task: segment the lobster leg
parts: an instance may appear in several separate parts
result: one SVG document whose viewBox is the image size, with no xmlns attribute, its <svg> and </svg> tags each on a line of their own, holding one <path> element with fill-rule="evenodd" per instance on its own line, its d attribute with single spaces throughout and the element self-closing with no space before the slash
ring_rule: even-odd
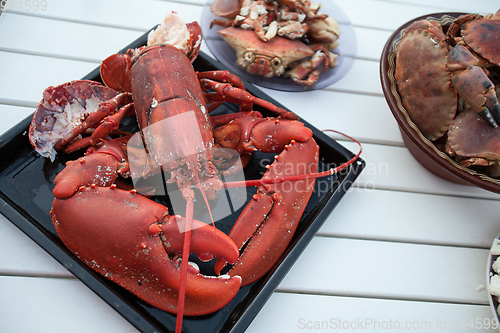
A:
<svg viewBox="0 0 500 333">
<path fill-rule="evenodd" d="M 68 199 L 54 199 L 51 217 L 57 232 L 64 244 L 80 259 L 97 272 L 125 288 L 135 295 L 156 307 L 171 313 L 177 313 L 181 273 L 177 263 L 169 257 L 181 255 L 183 238 L 178 228 L 186 223 L 180 216 L 169 216 L 167 208 L 137 194 L 133 191 L 125 191 L 112 187 L 82 187 L 82 188 Z M 226 305 L 239 290 L 241 279 L 237 277 L 208 278 L 200 274 L 198 269 L 189 265 L 186 276 L 184 315 L 203 315 L 216 311 Z M 205 223 L 193 220 L 191 251 L 206 259 L 212 256 L 220 256 L 231 262 L 235 261 L 239 254 L 236 246 L 225 234 Z M 106 208 L 101 207 L 104 202 L 102 198 L 106 198 Z M 100 245 L 96 246 L 95 240 L 99 240 Z M 75 211 L 84 213 L 75 215 Z"/>
<path fill-rule="evenodd" d="M 119 109 L 112 115 L 105 117 L 99 125 L 91 135 L 90 144 L 95 145 L 102 139 L 113 132 L 113 131 L 118 130 L 119 125 L 122 120 L 125 116 L 133 114 L 134 110 L 133 103 L 129 103 Z"/>
<path fill-rule="evenodd" d="M 206 93 L 204 97 L 210 99 L 206 102 L 223 101 L 246 105 L 256 104 L 267 109 L 276 114 L 288 119 L 298 119 L 298 117 L 293 113 L 277 106 L 269 102 L 252 95 L 245 90 L 233 87 L 230 83 L 222 83 L 208 79 L 201 78 L 200 82 L 204 90 L 214 90 L 216 93 Z"/>
<path fill-rule="evenodd" d="M 249 113 L 242 112 L 238 112 L 240 113 L 233 113 L 214 116 L 210 116 L 209 118 L 212 128 L 223 126 L 231 122 L 232 121 L 247 115 Z M 258 118 L 262 118 L 262 114 L 260 112 L 252 111 L 252 116 Z"/>
<path fill-rule="evenodd" d="M 203 79 L 214 80 L 220 82 L 227 83 L 231 83 L 231 85 L 240 89 L 245 90 L 244 85 L 240 78 L 233 74 L 227 71 L 210 71 L 206 72 L 196 72 L 197 76 L 199 80 Z"/>
<path fill-rule="evenodd" d="M 90 128 L 96 127 L 101 120 L 108 116 L 112 114 L 121 106 L 128 104 L 132 101 L 132 96 L 128 93 L 123 93 L 114 97 L 108 101 L 101 103 L 100 107 L 96 111 L 92 113 L 78 126 L 68 133 L 68 135 L 57 143 L 54 148 L 57 150 L 61 149 L 79 135 L 85 131 Z"/>
</svg>

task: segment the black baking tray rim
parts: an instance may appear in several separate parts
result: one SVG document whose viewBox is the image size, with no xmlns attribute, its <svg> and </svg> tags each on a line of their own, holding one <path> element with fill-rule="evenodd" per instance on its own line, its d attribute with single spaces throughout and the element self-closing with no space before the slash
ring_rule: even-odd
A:
<svg viewBox="0 0 500 333">
<path fill-rule="evenodd" d="M 47 167 L 48 162 L 33 151 L 29 143 L 27 133 L 32 118 L 32 114 L 12 128 L 0 137 L 0 212 L 34 241 L 43 248 L 133 325 L 142 332 L 167 332 L 175 327 L 175 317 L 148 305 L 88 268 L 66 249 L 48 223 L 50 222 L 48 201 L 36 204 L 37 198 L 23 197 L 39 190 L 38 186 L 51 193 L 50 180 L 53 175 L 46 175 L 54 171 Z M 281 259 L 267 275 L 253 284 L 241 289 L 233 301 L 213 315 L 198 317 L 186 317 L 184 321 L 187 332 L 243 332 L 255 317 L 281 281 L 359 175 L 366 163 L 359 157 L 352 165 L 330 178 L 326 188 L 318 189 L 318 197 L 315 203 L 309 203 L 295 235 Z M 302 119 L 303 123 L 312 130 L 316 141 L 320 147 L 320 159 L 323 166 L 336 166 L 354 157 L 353 153 Z M 196 70 L 228 69 L 201 51 L 193 65 Z M 278 106 L 286 108 L 250 83 L 244 80 L 245 87 L 249 92 Z M 124 53 L 128 48 L 135 48 L 145 44 L 148 32 L 120 51 Z M 82 79 L 99 80 L 99 68 L 96 68 Z M 35 185 L 29 180 L 23 182 L 23 177 L 27 179 L 42 179 Z"/>
</svg>

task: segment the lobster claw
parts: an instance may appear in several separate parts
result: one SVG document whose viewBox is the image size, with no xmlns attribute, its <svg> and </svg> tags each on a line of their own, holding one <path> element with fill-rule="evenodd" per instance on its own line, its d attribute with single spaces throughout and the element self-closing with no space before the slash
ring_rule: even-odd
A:
<svg viewBox="0 0 500 333">
<path fill-rule="evenodd" d="M 214 138 L 221 147 L 233 149 L 241 154 L 251 152 L 257 150 L 268 153 L 280 153 L 291 140 L 306 141 L 312 137 L 312 131 L 308 128 L 304 126 L 303 122 L 288 119 L 276 118 L 264 118 L 258 113 L 254 112 L 238 113 L 239 117 L 213 130 Z"/>
<path fill-rule="evenodd" d="M 103 187 L 112 185 L 119 174 L 125 173 L 129 171 L 128 163 L 126 161 L 127 157 L 124 151 L 124 145 L 118 141 L 103 141 L 102 146 L 93 153 L 82 157 L 76 160 L 67 162 L 65 167 L 54 179 L 55 186 L 53 190 L 54 197 L 62 199 L 70 197 L 76 190 L 82 186 L 89 186 L 93 184 Z"/>
<path fill-rule="evenodd" d="M 121 190 L 114 187 L 91 187 L 81 187 L 76 194 L 67 199 L 55 199 L 50 214 L 57 233 L 67 248 L 92 269 L 123 287 L 141 299 L 165 311 L 176 314 L 180 281 L 180 269 L 173 258 L 181 253 L 183 236 L 179 231 L 178 223 L 183 224 L 183 218 L 168 215 L 166 207 L 130 191 Z M 241 282 L 241 277 L 204 277 L 196 267 L 189 267 L 187 276 L 184 315 L 202 315 L 214 312 L 225 306 L 238 292 Z M 213 255 L 220 256 L 230 262 L 235 262 L 240 254 L 233 241 L 223 233 L 209 225 L 199 221 L 193 221 L 191 250 L 203 259 L 210 259 Z M 74 212 L 84 212 L 79 215 Z"/>
<path fill-rule="evenodd" d="M 102 61 L 100 68 L 100 72 L 101 78 L 105 85 L 110 88 L 119 92 L 131 92 L 130 77 L 130 73 L 131 63 L 133 55 L 133 50 L 129 49 L 125 54 L 114 54 L 108 57 Z"/>
<path fill-rule="evenodd" d="M 296 230 L 307 203 L 312 195 L 315 179 L 301 179 L 303 180 L 290 181 L 259 186 L 257 193 L 245 208 L 233 227 L 229 235 L 240 248 L 246 247 L 238 260 L 227 274 L 231 276 L 242 276 L 242 286 L 249 285 L 262 277 L 277 263 L 289 244 Z M 318 147 L 313 138 L 311 138 L 305 142 L 292 141 L 276 159 L 262 179 L 275 179 L 280 177 L 312 174 L 317 171 L 318 159 Z M 223 258 L 218 258 L 215 267 L 216 273 L 220 273 L 226 263 Z"/>
</svg>

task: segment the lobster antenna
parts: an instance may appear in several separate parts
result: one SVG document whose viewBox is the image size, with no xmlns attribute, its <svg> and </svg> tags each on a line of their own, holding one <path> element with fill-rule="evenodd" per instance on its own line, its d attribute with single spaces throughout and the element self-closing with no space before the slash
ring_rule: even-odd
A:
<svg viewBox="0 0 500 333">
<path fill-rule="evenodd" d="M 203 197 L 209 213 L 212 226 L 215 227 L 214 220 L 212 214 L 207 197 L 205 192 L 201 184 L 197 184 L 197 187 L 200 191 Z"/>
<path fill-rule="evenodd" d="M 238 181 L 223 183 L 224 188 L 229 188 L 246 187 L 255 186 L 278 183 L 289 181 L 292 181 L 330 176 L 346 168 L 352 164 L 358 159 L 362 152 L 362 146 L 360 142 L 353 138 L 341 132 L 334 130 L 328 129 L 322 131 L 329 131 L 337 133 L 342 135 L 348 138 L 353 141 L 359 145 L 359 152 L 346 162 L 335 168 L 332 168 L 326 171 L 314 173 L 303 175 L 299 175 L 284 177 L 280 177 L 267 179 L 263 179 L 243 181 Z"/>
<path fill-rule="evenodd" d="M 193 218 L 193 199 L 188 199 L 186 205 L 185 232 L 183 249 L 181 265 L 181 274 L 179 290 L 179 295 L 177 311 L 176 324 L 176 333 L 182 331 L 182 327 L 184 308 L 187 277 L 187 272 L 189 261 L 190 248 L 191 238 L 192 222 Z M 216 227 L 215 226 L 213 218 L 206 194 L 200 183 L 196 186 L 201 192 L 208 209 L 210 216 L 212 226 Z"/>
<path fill-rule="evenodd" d="M 180 277 L 179 296 L 177 309 L 176 324 L 176 333 L 180 333 L 182 330 L 182 326 L 184 310 L 186 287 L 187 277 L 187 273 L 189 261 L 190 247 L 191 239 L 191 235 L 193 216 L 193 199 L 188 199 L 186 205 L 185 231 L 182 256 Z"/>
</svg>

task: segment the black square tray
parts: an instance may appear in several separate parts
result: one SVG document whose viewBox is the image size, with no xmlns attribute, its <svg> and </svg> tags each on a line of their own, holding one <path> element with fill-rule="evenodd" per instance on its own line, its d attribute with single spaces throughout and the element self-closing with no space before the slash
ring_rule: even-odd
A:
<svg viewBox="0 0 500 333">
<path fill-rule="evenodd" d="M 79 155 L 63 156 L 59 154 L 54 162 L 42 157 L 33 150 L 29 142 L 27 133 L 32 115 L 6 132 L 0 139 L 0 212 L 43 248 L 139 330 L 143 332 L 164 332 L 173 331 L 175 327 L 175 316 L 151 306 L 90 269 L 67 250 L 57 235 L 51 221 L 49 214 L 53 199 L 52 190 L 54 176 L 64 168 L 64 162 Z M 295 234 L 288 248 L 274 268 L 258 281 L 241 289 L 233 300 L 222 309 L 210 315 L 184 318 L 184 328 L 186 332 L 243 332 L 261 309 L 272 293 L 365 166 L 364 160 L 358 158 L 355 163 L 335 175 L 318 179 L 313 193 Z M 313 131 L 315 140 L 320 147 L 320 171 L 340 165 L 352 158 L 354 154 L 323 133 L 301 119 Z M 226 68 L 221 64 L 201 52 L 194 64 L 196 71 L 203 71 Z M 248 171 L 244 172 L 246 180 L 258 178 L 266 171 L 259 162 L 264 158 L 270 158 L 256 153 Z M 254 95 L 283 107 L 252 84 L 244 81 L 246 89 Z M 121 51 L 145 45 L 147 38 L 147 32 Z M 240 210 L 223 222 L 221 230 L 228 233 Z M 237 112 L 237 106 L 229 104 L 218 108 L 217 112 Z M 100 81 L 99 67 L 83 78 Z M 247 195 L 249 199 L 255 192 L 255 188 L 247 188 Z M 267 116 L 272 116 L 258 106 L 254 108 Z"/>
</svg>

